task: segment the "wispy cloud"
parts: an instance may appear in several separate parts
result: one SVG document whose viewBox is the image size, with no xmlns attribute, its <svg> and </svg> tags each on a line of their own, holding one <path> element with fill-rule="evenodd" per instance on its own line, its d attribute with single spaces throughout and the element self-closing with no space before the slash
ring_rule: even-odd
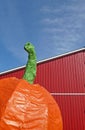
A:
<svg viewBox="0 0 85 130">
<path fill-rule="evenodd" d="M 82 42 L 84 37 L 83 38 L 85 31 L 85 25 L 84 27 L 85 19 L 85 1 L 84 3 L 80 2 L 75 2 L 75 3 L 60 5 L 61 6 L 57 6 L 57 3 L 55 7 L 48 6 L 48 7 L 46 6 L 42 7 L 41 12 L 42 10 L 43 16 L 43 17 L 42 21 L 41 21 L 44 26 L 43 31 L 48 35 L 48 39 L 50 36 L 50 41 L 54 41 L 52 42 L 55 47 L 57 47 L 58 52 L 62 53 L 64 50 L 68 51 L 80 47 L 80 43 L 82 46 Z"/>
<path fill-rule="evenodd" d="M 62 9 L 58 8 L 57 9 L 50 6 L 43 6 L 41 9 L 42 12 L 45 13 L 54 13 L 52 14 L 57 13 L 61 12 L 61 10 Z"/>
<path fill-rule="evenodd" d="M 52 19 L 50 18 L 46 18 L 41 21 L 45 24 L 58 24 L 63 22 L 63 19 L 61 18 L 56 18 Z"/>
</svg>

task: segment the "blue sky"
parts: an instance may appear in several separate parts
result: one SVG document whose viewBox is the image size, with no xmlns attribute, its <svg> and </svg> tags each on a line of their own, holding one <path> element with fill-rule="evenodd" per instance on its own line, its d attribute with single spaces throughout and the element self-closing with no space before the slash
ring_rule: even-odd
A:
<svg viewBox="0 0 85 130">
<path fill-rule="evenodd" d="M 81 48 L 85 46 L 85 0 L 2 0 L 4 1 L 0 1 L 0 72 L 15 68 L 21 66 L 25 65 L 27 61 L 27 54 L 24 50 L 24 44 L 29 41 L 29 42 L 33 43 L 35 47 L 37 55 L 37 61 L 61 54 L 74 50 Z"/>
</svg>

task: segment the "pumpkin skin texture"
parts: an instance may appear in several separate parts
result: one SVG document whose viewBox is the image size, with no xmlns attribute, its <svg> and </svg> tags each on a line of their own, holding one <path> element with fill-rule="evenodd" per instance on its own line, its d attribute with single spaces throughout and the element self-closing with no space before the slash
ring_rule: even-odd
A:
<svg viewBox="0 0 85 130">
<path fill-rule="evenodd" d="M 10 78 L 0 79 L 0 110 L 0 130 L 62 130 L 63 125 L 62 124 L 62 118 L 60 110 L 58 105 L 56 102 L 47 90 L 43 87 L 38 84 L 31 84 L 25 80 L 24 79 Z"/>
<path fill-rule="evenodd" d="M 16 88 L 16 87 L 19 82 L 19 80 L 17 78 L 13 77 L 9 78 L 0 79 L 0 118 L 5 108 L 6 104 L 11 96 L 13 92 Z"/>
</svg>

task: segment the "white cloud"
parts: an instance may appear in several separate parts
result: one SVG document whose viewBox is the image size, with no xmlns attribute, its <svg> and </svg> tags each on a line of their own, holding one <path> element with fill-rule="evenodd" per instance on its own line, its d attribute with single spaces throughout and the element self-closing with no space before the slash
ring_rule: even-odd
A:
<svg viewBox="0 0 85 130">
<path fill-rule="evenodd" d="M 45 24 L 58 24 L 63 22 L 63 19 L 62 18 L 58 18 L 58 17 L 54 19 L 50 18 L 46 18 L 41 21 Z"/>
<path fill-rule="evenodd" d="M 57 33 L 62 32 L 65 30 L 60 28 L 55 28 L 51 27 L 53 28 L 44 28 L 43 31 L 49 33 L 53 34 Z"/>
<path fill-rule="evenodd" d="M 57 13 L 61 12 L 61 9 L 59 8 L 55 8 L 47 6 L 43 6 L 41 9 L 42 12 L 45 13 L 54 13 L 52 14 Z"/>
<path fill-rule="evenodd" d="M 54 7 L 46 7 L 46 6 L 41 9 L 42 13 L 46 14 L 44 15 L 43 16 L 42 23 L 44 26 L 43 30 L 46 36 L 47 35 L 49 40 L 50 37 L 50 40 L 57 49 L 59 51 L 60 49 L 60 53 L 62 50 L 62 52 L 68 50 L 68 51 L 75 48 L 78 48 L 78 44 L 79 46 L 82 42 L 84 37 L 83 37 L 85 30 L 85 1 L 84 3 L 80 2 L 77 3 L 75 2 L 76 3 L 66 4 Z"/>
</svg>

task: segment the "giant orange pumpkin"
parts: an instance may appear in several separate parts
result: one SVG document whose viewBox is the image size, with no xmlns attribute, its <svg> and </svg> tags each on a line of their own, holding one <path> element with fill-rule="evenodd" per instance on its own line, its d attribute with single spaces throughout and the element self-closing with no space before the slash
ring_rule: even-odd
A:
<svg viewBox="0 0 85 130">
<path fill-rule="evenodd" d="M 26 78 L 20 79 L 13 77 L 9 77 L 11 78 L 5 78 L 0 80 L 0 130 L 62 130 L 62 118 L 60 110 L 58 105 L 56 102 L 47 90 L 43 87 L 38 84 L 32 84 L 32 82 L 28 82 Z M 31 80 L 33 76 L 32 75 L 29 81 L 33 81 Z M 34 76 L 34 73 L 33 74 Z"/>
</svg>

